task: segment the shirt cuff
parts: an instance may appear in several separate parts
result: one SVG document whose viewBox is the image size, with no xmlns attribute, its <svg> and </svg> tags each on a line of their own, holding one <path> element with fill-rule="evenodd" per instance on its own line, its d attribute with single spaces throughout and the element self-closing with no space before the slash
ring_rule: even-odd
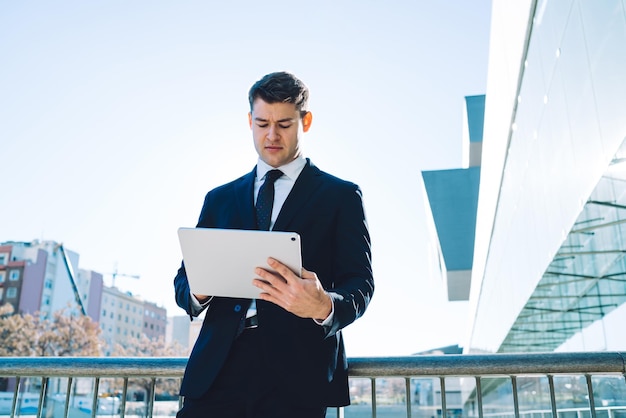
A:
<svg viewBox="0 0 626 418">
<path fill-rule="evenodd" d="M 202 312 L 209 305 L 213 298 L 213 296 L 209 297 L 209 298 L 206 302 L 202 303 L 201 304 L 192 292 L 190 295 L 191 309 L 193 313 L 197 315 L 198 314 Z"/>
<path fill-rule="evenodd" d="M 334 300 L 331 296 L 331 311 L 327 318 L 322 321 L 320 321 L 317 319 L 313 319 L 315 323 L 321 326 L 330 326 L 332 323 L 334 316 Z M 326 292 L 330 294 L 334 292 Z"/>
</svg>

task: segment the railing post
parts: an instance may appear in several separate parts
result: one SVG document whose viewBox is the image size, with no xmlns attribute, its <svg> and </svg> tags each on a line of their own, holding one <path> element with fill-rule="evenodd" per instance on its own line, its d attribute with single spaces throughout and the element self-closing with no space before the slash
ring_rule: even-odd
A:
<svg viewBox="0 0 626 418">
<path fill-rule="evenodd" d="M 475 378 L 476 384 L 476 396 L 478 408 L 479 416 L 479 418 L 483 418 L 483 406 L 482 393 L 481 380 L 480 376 L 476 376 Z"/>
<path fill-rule="evenodd" d="M 519 418 L 519 403 L 518 396 L 517 383 L 517 379 L 515 376 L 511 376 L 512 390 L 514 406 L 514 413 L 516 418 Z"/>
<path fill-rule="evenodd" d="M 120 418 L 124 418 L 125 416 L 126 403 L 128 386 L 128 377 L 125 377 L 123 380 L 122 398 L 120 401 Z"/>
<path fill-rule="evenodd" d="M 10 415 L 11 418 L 14 418 L 15 416 L 17 405 L 17 401 L 19 396 L 19 392 L 21 385 L 21 377 L 19 376 L 17 377 L 16 378 L 16 384 L 15 386 Z"/>
<path fill-rule="evenodd" d="M 440 377 L 441 400 L 442 414 L 442 418 L 448 418 L 447 415 L 447 409 L 446 394 L 445 377 L 441 376 L 443 377 Z"/>
<path fill-rule="evenodd" d="M 591 377 L 591 375 L 587 374 L 585 376 L 587 384 L 589 403 L 591 418 L 596 418 L 596 413 L 595 402 Z"/>
<path fill-rule="evenodd" d="M 92 418 L 96 418 L 97 413 L 98 401 L 98 393 L 99 389 L 100 377 L 96 377 L 95 379 L 94 386 L 94 392 L 92 402 L 92 412 L 91 416 Z"/>
<path fill-rule="evenodd" d="M 151 381 L 150 387 L 151 395 L 147 405 L 148 409 L 147 414 L 148 414 L 148 418 L 152 418 L 153 417 L 153 413 L 155 396 L 156 382 L 156 378 L 152 378 Z"/>
<path fill-rule="evenodd" d="M 46 377 L 42 377 L 40 392 L 39 396 L 38 405 L 37 418 L 41 418 L 42 416 L 43 404 L 44 404 L 46 389 L 47 391 L 48 382 L 48 378 Z"/>
<path fill-rule="evenodd" d="M 68 418 L 69 417 L 69 413 L 71 398 L 71 390 L 73 381 L 73 377 L 68 377 L 66 392 L 64 410 L 64 418 Z"/>
<path fill-rule="evenodd" d="M 558 418 L 558 414 L 557 410 L 555 393 L 554 384 L 554 380 L 553 375 L 550 374 L 546 377 L 548 377 L 549 389 L 550 398 L 552 413 L 552 418 Z"/>
<path fill-rule="evenodd" d="M 410 377 L 406 377 L 405 380 L 405 398 L 406 404 L 407 418 L 411 418 L 412 411 L 411 410 L 411 386 Z"/>
<path fill-rule="evenodd" d="M 376 418 L 377 416 L 376 392 L 376 380 L 373 376 L 371 379 L 371 389 L 372 409 L 372 418 Z"/>
</svg>

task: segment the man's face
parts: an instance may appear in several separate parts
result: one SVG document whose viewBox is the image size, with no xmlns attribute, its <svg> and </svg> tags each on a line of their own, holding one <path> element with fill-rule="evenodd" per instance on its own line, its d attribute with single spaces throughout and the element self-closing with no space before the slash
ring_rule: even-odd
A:
<svg viewBox="0 0 626 418">
<path fill-rule="evenodd" d="M 300 155 L 300 142 L 302 134 L 308 131 L 313 117 L 309 111 L 302 118 L 293 103 L 267 103 L 258 97 L 253 103 L 252 111 L 248 115 L 254 143 L 257 153 L 264 162 L 275 168 L 286 164 L 292 161 Z"/>
</svg>

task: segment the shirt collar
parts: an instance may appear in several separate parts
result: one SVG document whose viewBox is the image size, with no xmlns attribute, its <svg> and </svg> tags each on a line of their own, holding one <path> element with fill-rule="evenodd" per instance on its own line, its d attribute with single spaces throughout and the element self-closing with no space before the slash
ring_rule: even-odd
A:
<svg viewBox="0 0 626 418">
<path fill-rule="evenodd" d="M 306 159 L 301 155 L 296 158 L 296 159 L 285 165 L 278 167 L 284 174 L 292 180 L 295 181 L 303 169 L 306 164 Z M 256 170 L 257 181 L 264 177 L 266 173 L 274 168 L 266 163 L 260 159 L 258 159 Z"/>
</svg>

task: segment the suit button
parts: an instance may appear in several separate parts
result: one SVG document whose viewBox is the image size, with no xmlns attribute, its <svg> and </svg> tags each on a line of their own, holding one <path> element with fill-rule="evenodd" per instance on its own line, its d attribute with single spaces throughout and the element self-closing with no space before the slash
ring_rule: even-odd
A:
<svg viewBox="0 0 626 418">
<path fill-rule="evenodd" d="M 242 308 L 241 305 L 237 304 L 236 306 L 235 304 L 234 311 L 236 312 L 240 312 Z"/>
</svg>

